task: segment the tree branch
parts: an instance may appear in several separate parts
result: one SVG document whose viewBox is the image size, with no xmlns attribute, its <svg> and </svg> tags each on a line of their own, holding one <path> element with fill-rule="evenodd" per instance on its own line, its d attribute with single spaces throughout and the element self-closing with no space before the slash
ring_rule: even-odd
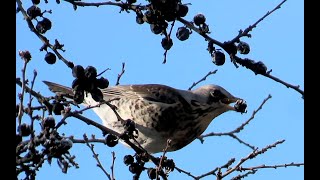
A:
<svg viewBox="0 0 320 180">
<path fill-rule="evenodd" d="M 196 82 L 192 82 L 194 83 L 187 89 L 190 90 L 198 84 L 203 81 L 205 81 L 208 76 L 216 73 L 218 71 L 216 70 L 212 71 L 211 71 L 206 74 L 203 78 Z"/>
</svg>

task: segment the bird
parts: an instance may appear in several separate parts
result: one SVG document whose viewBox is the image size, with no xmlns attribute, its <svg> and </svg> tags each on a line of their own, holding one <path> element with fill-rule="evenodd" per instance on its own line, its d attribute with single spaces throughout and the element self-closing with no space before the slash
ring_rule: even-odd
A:
<svg viewBox="0 0 320 180">
<path fill-rule="evenodd" d="M 243 99 L 234 96 L 221 86 L 211 84 L 205 85 L 193 90 L 186 90 L 174 88 L 170 86 L 159 84 L 133 84 L 131 85 L 122 85 L 110 86 L 104 89 L 100 89 L 103 95 L 103 100 L 108 101 L 117 98 L 119 99 L 111 101 L 109 103 L 116 107 L 116 111 L 122 119 L 129 119 L 133 121 L 138 132 L 138 136 L 134 143 L 137 143 L 149 153 L 154 153 L 163 152 L 165 148 L 167 152 L 177 151 L 191 143 L 205 131 L 209 125 L 215 118 L 224 113 L 230 111 L 240 111 L 230 104 L 235 103 L 245 103 Z M 125 129 L 123 125 L 118 119 L 113 109 L 108 104 L 102 104 L 91 109 L 99 116 L 104 126 L 119 133 L 123 133 Z M 74 93 L 73 89 L 62 85 L 47 81 L 43 81 L 53 93 L 67 95 L 72 97 Z M 85 106 L 94 106 L 100 103 L 93 99 L 90 93 L 86 93 L 82 104 Z M 168 140 L 170 140 L 170 146 L 167 147 Z"/>
</svg>

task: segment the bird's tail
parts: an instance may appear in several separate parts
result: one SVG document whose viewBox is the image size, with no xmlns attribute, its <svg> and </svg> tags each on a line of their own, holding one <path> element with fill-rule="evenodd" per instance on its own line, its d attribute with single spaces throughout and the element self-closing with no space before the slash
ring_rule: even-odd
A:
<svg viewBox="0 0 320 180">
<path fill-rule="evenodd" d="M 74 94 L 71 88 L 58 84 L 51 82 L 47 81 L 43 81 L 49 88 L 49 90 L 57 94 L 58 95 L 63 95 L 67 97 L 72 98 Z"/>
</svg>

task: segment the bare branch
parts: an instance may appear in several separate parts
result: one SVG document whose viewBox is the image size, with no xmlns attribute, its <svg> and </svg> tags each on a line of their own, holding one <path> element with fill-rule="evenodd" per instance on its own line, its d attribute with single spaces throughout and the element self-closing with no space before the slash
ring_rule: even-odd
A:
<svg viewBox="0 0 320 180">
<path fill-rule="evenodd" d="M 248 33 L 251 31 L 263 20 L 268 16 L 278 9 L 280 9 L 282 4 L 283 4 L 288 0 L 284 0 L 279 4 L 275 7 L 275 8 L 270 11 L 269 11 L 262 17 L 252 25 L 251 25 L 244 30 L 245 31 L 240 30 L 239 33 L 239 35 L 235 37 L 235 38 L 231 40 L 231 43 L 234 43 L 239 41 L 241 37 L 248 36 L 246 37 L 250 37 L 252 36 Z"/>
<path fill-rule="evenodd" d="M 171 25 L 171 27 L 168 35 L 166 34 L 165 34 L 167 37 L 167 39 L 171 39 L 171 35 L 175 22 L 175 20 L 174 20 Z M 164 58 L 163 63 L 164 65 L 166 63 L 167 55 L 168 50 L 165 50 L 164 54 Z"/>
<path fill-rule="evenodd" d="M 22 69 L 22 87 L 20 97 L 19 96 L 20 102 L 19 106 L 18 119 L 18 123 L 20 127 L 22 119 L 23 113 L 23 106 L 24 94 L 26 89 L 25 85 L 26 87 L 26 69 L 28 61 L 29 60 L 24 60 L 24 65 Z M 21 135 L 21 131 L 19 131 L 20 136 Z"/>
<path fill-rule="evenodd" d="M 296 85 L 292 85 L 276 77 L 271 75 L 270 73 L 265 73 L 267 74 L 262 74 L 262 75 L 271 79 L 284 85 L 288 88 L 292 88 L 293 89 L 301 94 L 303 99 L 304 99 L 304 91 L 300 89 L 300 86 L 298 85 L 294 86 Z"/>
<path fill-rule="evenodd" d="M 94 7 L 104 6 L 108 5 L 117 6 L 125 10 L 129 10 L 128 9 L 136 11 L 137 10 L 142 10 L 147 8 L 146 6 L 140 5 L 134 5 L 127 3 L 120 2 L 120 3 L 113 2 L 109 1 L 105 2 L 101 2 L 91 3 L 79 1 L 69 0 L 63 0 L 70 3 L 74 5 L 75 6 L 79 6 L 83 7 L 88 6 L 96 6 Z"/>
<path fill-rule="evenodd" d="M 111 179 L 114 180 L 115 180 L 114 173 L 114 168 L 115 158 L 116 160 L 115 152 L 114 151 L 110 152 L 112 153 L 112 164 L 110 168 L 111 168 Z"/>
<path fill-rule="evenodd" d="M 198 84 L 203 81 L 205 81 L 208 76 L 216 73 L 218 71 L 216 70 L 212 71 L 211 71 L 206 74 L 203 78 L 196 82 L 192 82 L 194 83 L 187 89 L 190 90 Z"/>
<path fill-rule="evenodd" d="M 88 146 L 93 154 L 93 156 L 96 160 L 98 164 L 97 165 L 104 173 L 108 178 L 109 180 L 113 180 L 110 175 L 104 168 L 101 163 L 98 156 L 100 156 L 96 153 L 95 153 L 94 149 L 94 145 L 92 144 L 88 144 L 90 143 L 85 140 L 89 139 L 88 138 L 85 133 L 83 136 L 85 141 L 86 141 L 86 145 Z"/>
<path fill-rule="evenodd" d="M 233 168 L 229 169 L 223 174 L 221 175 L 221 179 L 225 177 L 238 169 L 241 165 L 242 164 L 246 161 L 250 159 L 252 159 L 261 154 L 272 148 L 276 147 L 279 144 L 281 144 L 286 141 L 285 140 L 282 140 L 278 141 L 261 149 L 262 150 L 257 150 L 257 149 L 255 150 L 246 157 L 241 159 L 238 164 L 236 164 Z"/>
<path fill-rule="evenodd" d="M 233 159 L 230 159 L 227 163 L 222 166 L 218 167 L 211 171 L 202 175 L 196 177 L 196 179 L 200 179 L 207 176 L 212 175 L 216 175 L 217 170 L 218 171 L 222 171 L 220 170 L 224 168 L 228 168 L 235 162 L 235 158 L 231 158 Z"/>
<path fill-rule="evenodd" d="M 116 84 L 117 85 L 121 84 L 119 83 L 120 79 L 125 72 L 125 64 L 123 61 L 122 65 L 122 69 L 120 74 L 118 74 Z"/>
</svg>

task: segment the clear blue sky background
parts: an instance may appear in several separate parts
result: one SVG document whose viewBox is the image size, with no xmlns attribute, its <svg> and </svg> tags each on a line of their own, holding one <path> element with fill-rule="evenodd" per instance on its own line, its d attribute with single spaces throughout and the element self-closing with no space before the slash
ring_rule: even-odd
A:
<svg viewBox="0 0 320 180">
<path fill-rule="evenodd" d="M 200 79 L 209 71 L 218 69 L 217 74 L 211 76 L 198 86 L 210 83 L 221 85 L 237 96 L 244 98 L 248 105 L 248 113 L 243 115 L 233 112 L 227 113 L 215 119 L 205 132 L 224 132 L 232 130 L 248 119 L 254 111 L 270 93 L 272 97 L 255 118 L 238 136 L 247 142 L 261 148 L 278 140 L 285 139 L 285 143 L 243 164 L 243 168 L 262 164 L 271 165 L 298 162 L 304 162 L 304 101 L 299 93 L 265 77 L 256 75 L 243 67 L 235 68 L 228 57 L 224 66 L 218 67 L 213 64 L 206 49 L 207 43 L 197 33 L 193 33 L 187 41 L 182 42 L 173 37 L 174 44 L 167 56 L 167 64 L 162 64 L 164 51 L 160 44 L 162 37 L 151 32 L 148 24 L 138 25 L 135 21 L 135 13 L 118 13 L 120 8 L 111 6 L 78 8 L 76 12 L 71 5 L 62 1 L 59 6 L 52 0 L 47 4 L 41 2 L 40 9 L 52 9 L 53 13 L 44 15 L 53 22 L 52 29 L 45 34 L 52 43 L 56 38 L 65 46 L 66 52 L 61 54 L 67 59 L 85 67 L 89 65 L 95 66 L 100 72 L 107 68 L 112 68 L 104 74 L 114 86 L 118 74 L 121 70 L 122 61 L 126 63 L 126 71 L 119 83 L 124 84 L 161 83 L 185 90 L 194 82 Z M 302 0 L 292 0 L 286 2 L 282 7 L 258 25 L 252 32 L 252 38 L 241 39 L 251 45 L 251 53 L 246 56 L 241 56 L 263 61 L 272 70 L 272 74 L 287 82 L 304 87 L 304 5 Z M 270 10 L 274 8 L 280 1 L 244 1 L 228 0 L 224 1 L 192 0 L 183 2 L 192 4 L 189 8 L 189 13 L 185 18 L 190 21 L 196 13 L 202 12 L 206 16 L 211 32 L 210 36 L 222 42 L 231 39 L 236 36 L 239 30 L 248 27 Z M 236 158 L 236 162 L 249 154 L 252 150 L 229 137 L 210 137 L 202 144 L 197 140 L 178 152 L 167 153 L 167 157 L 174 159 L 177 166 L 196 175 L 200 175 L 226 163 L 230 158 Z M 48 65 L 43 58 L 45 53 L 38 50 L 43 44 L 29 29 L 20 12 L 16 17 L 16 46 L 17 56 L 16 60 L 17 76 L 21 75 L 22 62 L 18 55 L 18 50 L 29 50 L 32 54 L 32 60 L 28 67 L 28 78 L 32 79 L 32 72 L 35 68 L 39 72 L 34 89 L 46 95 L 52 95 L 41 81 L 45 80 L 52 81 L 66 85 L 71 85 L 73 78 L 70 70 L 60 60 L 54 65 Z M 84 145 L 75 144 L 71 151 L 77 157 L 76 161 L 80 164 L 80 169 L 70 168 L 67 174 L 62 174 L 55 161 L 51 166 L 46 163 L 36 177 L 40 180 L 91 179 L 107 179 L 102 171 L 97 167 L 89 148 Z M 111 151 L 116 151 L 115 174 L 116 180 L 132 179 L 132 175 L 122 161 L 123 155 L 135 153 L 131 150 L 121 145 L 111 148 L 96 143 L 95 149 L 105 167 L 110 173 L 111 157 Z M 302 180 L 304 175 L 304 167 L 290 167 L 275 169 L 262 169 L 247 178 L 249 180 L 257 179 L 261 180 L 280 179 Z M 101 137 L 101 132 L 75 119 L 68 119 L 68 125 L 61 128 L 61 132 L 81 138 L 84 133 L 91 134 Z M 170 180 L 185 179 L 192 179 L 175 171 L 168 176 Z M 84 114 L 100 123 L 100 119 L 91 111 Z M 182 24 L 177 21 L 173 35 Z M 25 9 L 30 6 L 30 2 L 23 1 Z M 147 179 L 145 171 L 140 179 Z M 203 179 L 211 179 L 215 177 L 210 176 Z M 232 174 L 228 179 L 238 174 Z M 17 94 L 21 89 L 17 87 Z"/>
</svg>

